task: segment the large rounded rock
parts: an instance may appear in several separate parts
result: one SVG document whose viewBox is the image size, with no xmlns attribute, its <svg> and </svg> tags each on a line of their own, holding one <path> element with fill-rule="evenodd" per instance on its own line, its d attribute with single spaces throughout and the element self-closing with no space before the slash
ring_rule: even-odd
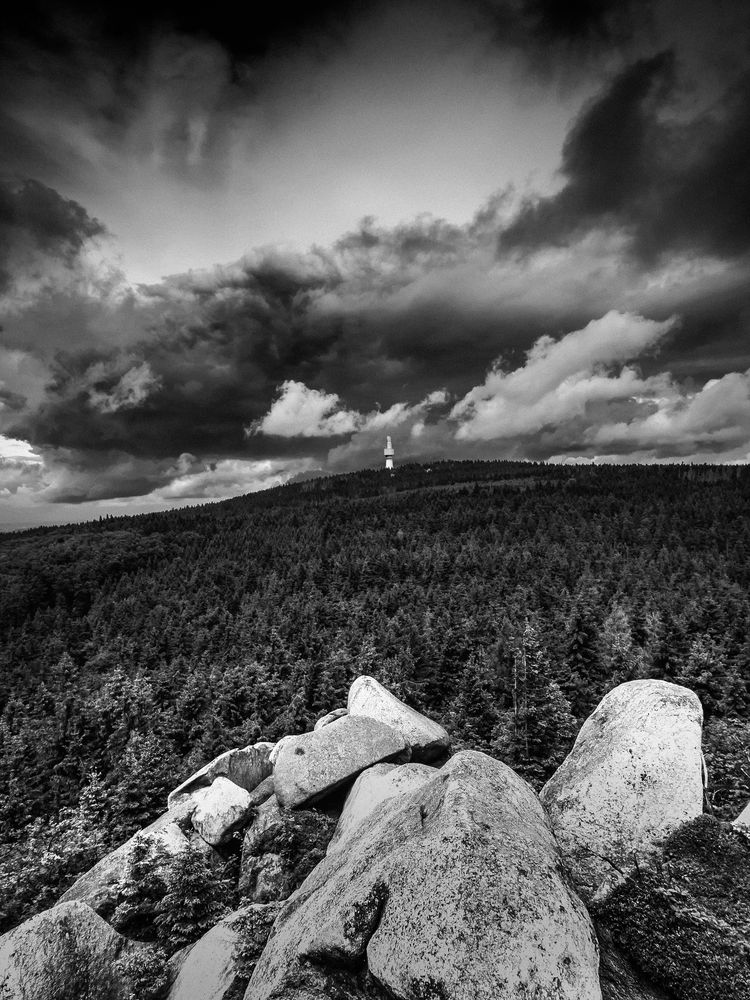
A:
<svg viewBox="0 0 750 1000">
<path fill-rule="evenodd" d="M 393 796 L 419 787 L 436 774 L 435 769 L 426 764 L 410 763 L 405 765 L 379 764 L 364 771 L 357 779 L 347 797 L 333 837 L 328 846 L 328 852 L 339 848 L 348 841 L 360 825 L 375 809 L 381 802 Z"/>
<path fill-rule="evenodd" d="M 460 752 L 420 788 L 384 800 L 361 824 L 344 850 L 330 852 L 283 908 L 244 997 L 248 1000 L 308 1000 L 319 997 L 397 997 L 401 1000 L 529 1000 L 599 1000 L 598 949 L 588 913 L 562 874 L 560 857 L 549 823 L 532 789 L 505 765 L 479 752 Z"/>
<path fill-rule="evenodd" d="M 402 735 L 387 725 L 370 718 L 347 715 L 316 731 L 285 739 L 276 757 L 274 769 L 275 794 L 280 805 L 291 808 L 314 802 L 335 790 L 375 763 L 408 758 L 408 744 Z"/>
<path fill-rule="evenodd" d="M 122 845 L 99 861 L 94 867 L 84 874 L 62 895 L 60 902 L 64 903 L 76 900 L 86 903 L 96 912 L 108 920 L 119 902 L 119 885 L 128 874 L 136 842 L 145 842 L 155 860 L 157 871 L 164 877 L 173 858 L 189 848 L 189 840 L 172 820 L 170 814 L 166 813 L 149 826 L 135 835 Z"/>
<path fill-rule="evenodd" d="M 253 791 L 272 771 L 272 765 L 269 759 L 271 744 L 257 744 L 251 747 L 230 750 L 220 755 L 208 764 L 201 768 L 171 792 L 168 797 L 168 808 L 172 808 L 183 796 L 187 796 L 199 789 L 211 786 L 216 778 L 223 777 L 249 792 Z"/>
<path fill-rule="evenodd" d="M 215 847 L 229 840 L 234 832 L 249 823 L 253 813 L 254 803 L 250 793 L 223 777 L 219 777 L 213 783 L 202 798 L 192 816 L 192 825 L 207 844 Z"/>
<path fill-rule="evenodd" d="M 287 810 L 280 807 L 274 796 L 260 807 L 252 824 L 245 833 L 242 852 L 239 885 L 241 895 L 257 903 L 264 903 L 287 899 L 325 855 L 327 846 L 337 821 L 319 810 Z"/>
<path fill-rule="evenodd" d="M 584 724 L 568 757 L 541 791 L 541 800 L 546 808 L 563 855 L 580 894 L 587 902 L 609 891 L 622 877 L 621 872 L 648 856 L 677 826 L 703 813 L 703 767 L 701 751 L 702 708 L 696 695 L 689 689 L 659 680 L 639 680 L 625 683 L 610 691 Z"/>
<path fill-rule="evenodd" d="M 252 971 L 251 962 L 260 955 L 279 909 L 278 903 L 261 906 L 252 904 L 232 913 L 220 921 L 191 947 L 168 994 L 168 1000 L 226 1000 L 240 995 Z M 245 961 L 238 963 L 239 950 L 246 954 Z"/>
<path fill-rule="evenodd" d="M 74 901 L 58 905 L 33 917 L 0 938 L 0 998 L 10 1000 L 124 1000 L 131 995 L 131 985 L 119 975 L 115 963 L 120 958 L 147 950 L 146 946 L 128 941 L 114 930 L 85 903 Z"/>
<path fill-rule="evenodd" d="M 351 686 L 348 698 L 349 715 L 376 719 L 401 733 L 411 748 L 413 761 L 430 761 L 442 756 L 450 749 L 450 737 L 444 728 L 402 702 L 371 676 L 359 676 Z"/>
</svg>

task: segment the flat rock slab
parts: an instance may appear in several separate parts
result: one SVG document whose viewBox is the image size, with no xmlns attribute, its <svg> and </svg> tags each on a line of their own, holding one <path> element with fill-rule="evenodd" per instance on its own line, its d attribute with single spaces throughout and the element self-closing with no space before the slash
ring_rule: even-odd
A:
<svg viewBox="0 0 750 1000">
<path fill-rule="evenodd" d="M 289 809 L 311 803 L 335 790 L 373 764 L 398 759 L 408 759 L 408 744 L 402 735 L 387 725 L 370 718 L 347 715 L 316 731 L 285 739 L 277 755 L 274 768 L 275 794 L 280 805 Z"/>
<path fill-rule="evenodd" d="M 683 823 L 703 813 L 703 764 L 701 750 L 702 705 L 690 689 L 659 680 L 636 680 L 621 685 L 609 692 L 584 724 L 569 755 L 541 791 L 540 798 L 547 811 L 567 865 L 580 894 L 587 902 L 606 893 L 622 879 L 621 872 L 652 853 L 668 835 Z"/>
<path fill-rule="evenodd" d="M 737 825 L 742 825 L 750 827 L 750 803 L 748 803 L 742 811 L 733 822 Z"/>
<path fill-rule="evenodd" d="M 226 751 L 197 771 L 168 795 L 168 808 L 172 808 L 174 804 L 184 796 L 188 796 L 197 789 L 210 786 L 217 777 L 224 777 L 250 793 L 266 778 L 272 773 L 272 765 L 269 759 L 271 744 L 257 744 L 250 747 Z"/>
<path fill-rule="evenodd" d="M 73 1000 L 95 996 L 113 1000 L 124 1000 L 132 995 L 132 986 L 117 975 L 115 964 L 118 958 L 146 950 L 146 946 L 128 940 L 117 933 L 84 902 L 70 901 L 56 906 L 37 915 L 0 937 L 0 996 L 5 1000 Z"/>
<path fill-rule="evenodd" d="M 328 846 L 328 852 L 338 849 L 346 843 L 361 824 L 382 802 L 396 795 L 418 788 L 435 775 L 435 769 L 426 764 L 410 763 L 405 765 L 378 764 L 366 770 L 358 777 L 348 795 L 334 835 Z"/>
<path fill-rule="evenodd" d="M 443 727 L 405 704 L 372 677 L 364 675 L 355 680 L 350 689 L 348 699 L 348 709 L 350 716 L 373 718 L 400 732 L 411 748 L 413 761 L 430 761 L 443 756 L 450 748 L 450 737 Z"/>
<path fill-rule="evenodd" d="M 283 907 L 245 995 L 245 1000 L 294 1000 L 386 996 L 410 1000 L 600 1000 L 597 944 L 587 911 L 563 875 L 560 855 L 546 815 L 531 787 L 500 762 L 477 752 L 462 752 L 418 789 L 391 797 L 365 819 L 344 850 L 330 852 Z M 360 987 L 365 974 L 379 985 L 377 991 Z"/>
<path fill-rule="evenodd" d="M 159 859 L 159 867 L 164 875 L 172 859 L 189 848 L 189 841 L 182 831 L 172 820 L 170 814 L 166 813 L 101 860 L 91 869 L 80 877 L 60 898 L 61 904 L 76 900 L 87 904 L 97 913 L 106 918 L 110 917 L 118 902 L 118 886 L 128 873 L 132 853 L 137 840 L 145 841 Z"/>
<path fill-rule="evenodd" d="M 250 822 L 253 813 L 254 803 L 250 793 L 224 777 L 218 777 L 202 797 L 192 816 L 193 827 L 207 844 L 215 847 L 229 840 L 234 832 Z"/>
</svg>

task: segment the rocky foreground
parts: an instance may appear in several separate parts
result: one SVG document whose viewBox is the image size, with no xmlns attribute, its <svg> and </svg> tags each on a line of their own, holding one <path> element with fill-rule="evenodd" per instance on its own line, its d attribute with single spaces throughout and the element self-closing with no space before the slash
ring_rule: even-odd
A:
<svg viewBox="0 0 750 1000">
<path fill-rule="evenodd" d="M 750 817 L 747 808 L 733 826 L 703 816 L 702 706 L 687 688 L 656 680 L 631 681 L 611 691 L 585 723 L 569 756 L 539 794 L 502 762 L 472 750 L 451 755 L 450 738 L 443 728 L 406 706 L 373 679 L 361 676 L 351 687 L 348 704 L 319 720 L 314 731 L 227 752 L 195 773 L 170 794 L 165 814 L 81 877 L 55 905 L 0 938 L 0 999 L 7 1000 L 128 1000 L 159 995 L 175 1000 L 555 1000 L 741 1000 L 750 997 Z M 196 852 L 218 871 L 241 840 L 240 909 L 219 919 L 197 942 L 172 954 L 161 985 L 145 993 L 140 973 L 154 957 L 141 932 L 155 914 L 146 894 L 128 889 L 127 874 L 147 854 L 164 875 L 187 852 Z"/>
</svg>

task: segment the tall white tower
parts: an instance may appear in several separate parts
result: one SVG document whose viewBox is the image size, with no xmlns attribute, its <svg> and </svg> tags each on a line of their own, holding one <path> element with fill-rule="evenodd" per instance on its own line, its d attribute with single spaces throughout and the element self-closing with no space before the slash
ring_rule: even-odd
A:
<svg viewBox="0 0 750 1000">
<path fill-rule="evenodd" d="M 385 449 L 384 447 L 385 465 L 386 470 L 391 470 L 395 467 L 393 463 L 394 451 L 390 436 L 387 436 L 387 441 Z"/>
</svg>

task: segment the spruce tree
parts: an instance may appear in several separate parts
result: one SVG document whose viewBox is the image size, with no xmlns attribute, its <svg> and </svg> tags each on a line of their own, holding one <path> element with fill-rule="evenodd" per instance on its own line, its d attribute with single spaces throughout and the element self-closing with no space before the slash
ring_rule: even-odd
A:
<svg viewBox="0 0 750 1000">
<path fill-rule="evenodd" d="M 163 873 L 166 868 L 166 858 L 162 849 L 142 836 L 136 836 L 129 855 L 126 875 L 118 886 L 118 904 L 112 916 L 111 923 L 116 930 L 121 931 L 137 929 L 139 938 L 153 940 L 156 935 L 150 922 L 165 895 L 167 887 Z"/>
<path fill-rule="evenodd" d="M 505 714 L 495 731 L 492 748 L 494 753 L 516 770 L 536 787 L 540 787 L 559 765 L 572 744 L 577 725 L 568 701 L 558 683 L 551 679 L 551 664 L 535 627 L 527 620 L 515 651 L 511 710 Z"/>
<path fill-rule="evenodd" d="M 169 953 L 197 940 L 220 920 L 228 911 L 229 888 L 225 882 L 218 880 L 198 851 L 190 848 L 177 856 L 170 867 L 166 882 L 166 892 L 158 907 L 159 912 L 156 921 L 160 941 Z"/>
</svg>

